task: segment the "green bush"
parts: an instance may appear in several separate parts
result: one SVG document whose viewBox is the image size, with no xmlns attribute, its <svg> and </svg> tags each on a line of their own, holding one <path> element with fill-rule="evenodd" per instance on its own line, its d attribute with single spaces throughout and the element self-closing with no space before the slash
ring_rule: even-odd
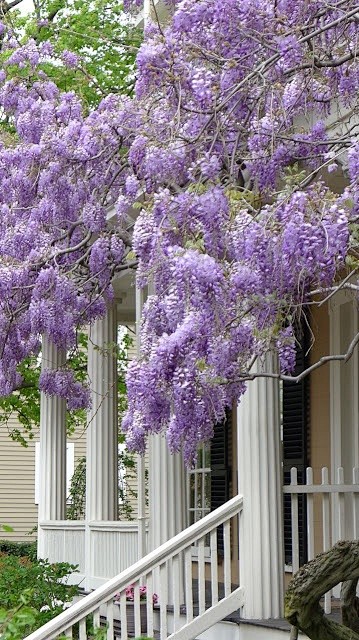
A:
<svg viewBox="0 0 359 640">
<path fill-rule="evenodd" d="M 75 571 L 76 567 L 67 563 L 50 564 L 47 560 L 34 560 L 28 557 L 22 557 L 0 553 L 0 640 L 16 640 L 24 637 L 63 611 L 64 603 L 69 603 L 78 592 L 78 587 L 66 584 L 66 577 Z"/>
<path fill-rule="evenodd" d="M 17 542 L 9 540 L 0 540 L 0 553 L 5 553 L 9 555 L 21 557 L 28 557 L 33 560 L 36 560 L 37 552 L 37 541 L 29 542 Z"/>
</svg>

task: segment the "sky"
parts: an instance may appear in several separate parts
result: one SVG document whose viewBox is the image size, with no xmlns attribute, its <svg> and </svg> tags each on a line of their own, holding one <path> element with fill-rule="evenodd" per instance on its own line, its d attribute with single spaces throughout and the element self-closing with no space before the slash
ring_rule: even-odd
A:
<svg viewBox="0 0 359 640">
<path fill-rule="evenodd" d="M 22 0 L 21 4 L 20 4 L 19 8 L 21 11 L 21 13 L 26 13 L 32 10 L 33 8 L 33 1 L 31 0 Z"/>
</svg>

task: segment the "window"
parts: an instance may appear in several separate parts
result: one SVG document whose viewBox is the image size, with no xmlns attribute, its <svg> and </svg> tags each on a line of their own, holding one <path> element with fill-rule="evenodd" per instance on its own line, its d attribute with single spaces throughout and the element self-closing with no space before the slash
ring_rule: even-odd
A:
<svg viewBox="0 0 359 640">
<path fill-rule="evenodd" d="M 205 443 L 199 448 L 197 462 L 195 467 L 188 471 L 188 486 L 189 524 L 196 522 L 211 511 L 211 476 L 210 453 L 210 443 Z"/>
<path fill-rule="evenodd" d="M 215 425 L 213 439 L 208 443 L 204 444 L 199 448 L 196 466 L 188 472 L 188 502 L 189 524 L 192 524 L 223 504 L 230 498 L 230 479 L 231 427 L 232 423 L 230 411 L 224 421 Z M 218 527 L 217 547 L 219 551 L 223 550 L 223 527 Z M 210 545 L 208 540 L 206 544 Z"/>
</svg>

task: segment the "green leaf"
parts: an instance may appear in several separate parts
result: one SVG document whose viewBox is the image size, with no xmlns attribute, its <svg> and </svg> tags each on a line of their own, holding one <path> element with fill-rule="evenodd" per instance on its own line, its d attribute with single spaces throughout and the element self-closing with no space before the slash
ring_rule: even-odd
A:
<svg viewBox="0 0 359 640">
<path fill-rule="evenodd" d="M 12 532 L 14 531 L 13 527 L 9 526 L 11 525 L 2 524 L 1 527 L 2 530 L 6 532 Z"/>
</svg>

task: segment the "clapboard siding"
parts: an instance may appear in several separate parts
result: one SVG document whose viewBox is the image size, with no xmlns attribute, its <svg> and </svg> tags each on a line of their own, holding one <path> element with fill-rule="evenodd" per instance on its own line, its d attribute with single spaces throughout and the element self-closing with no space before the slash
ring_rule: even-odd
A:
<svg viewBox="0 0 359 640">
<path fill-rule="evenodd" d="M 35 502 L 35 442 L 39 442 L 39 435 L 36 431 L 34 440 L 30 441 L 28 447 L 24 447 L 10 439 L 7 428 L 3 426 L 0 430 L 0 522 L 12 526 L 14 530 L 13 532 L 0 532 L 0 538 L 5 539 L 11 539 L 17 541 L 26 541 L 36 538 L 36 532 L 29 534 L 37 525 L 37 506 Z M 85 432 L 82 428 L 72 436 L 68 442 L 74 442 L 75 465 L 77 459 L 85 454 L 86 448 L 86 437 Z M 10 430 L 18 425 L 14 419 L 9 424 Z"/>
<path fill-rule="evenodd" d="M 15 531 L 0 533 L 0 537 L 15 540 L 28 540 L 36 537 L 36 533 L 31 536 L 27 535 L 37 524 L 37 507 L 34 502 L 35 484 L 35 441 L 29 441 L 29 446 L 25 448 L 10 439 L 6 426 L 2 426 L 0 430 L 0 522 L 12 526 Z M 15 420 L 10 420 L 9 430 L 17 426 Z"/>
</svg>

